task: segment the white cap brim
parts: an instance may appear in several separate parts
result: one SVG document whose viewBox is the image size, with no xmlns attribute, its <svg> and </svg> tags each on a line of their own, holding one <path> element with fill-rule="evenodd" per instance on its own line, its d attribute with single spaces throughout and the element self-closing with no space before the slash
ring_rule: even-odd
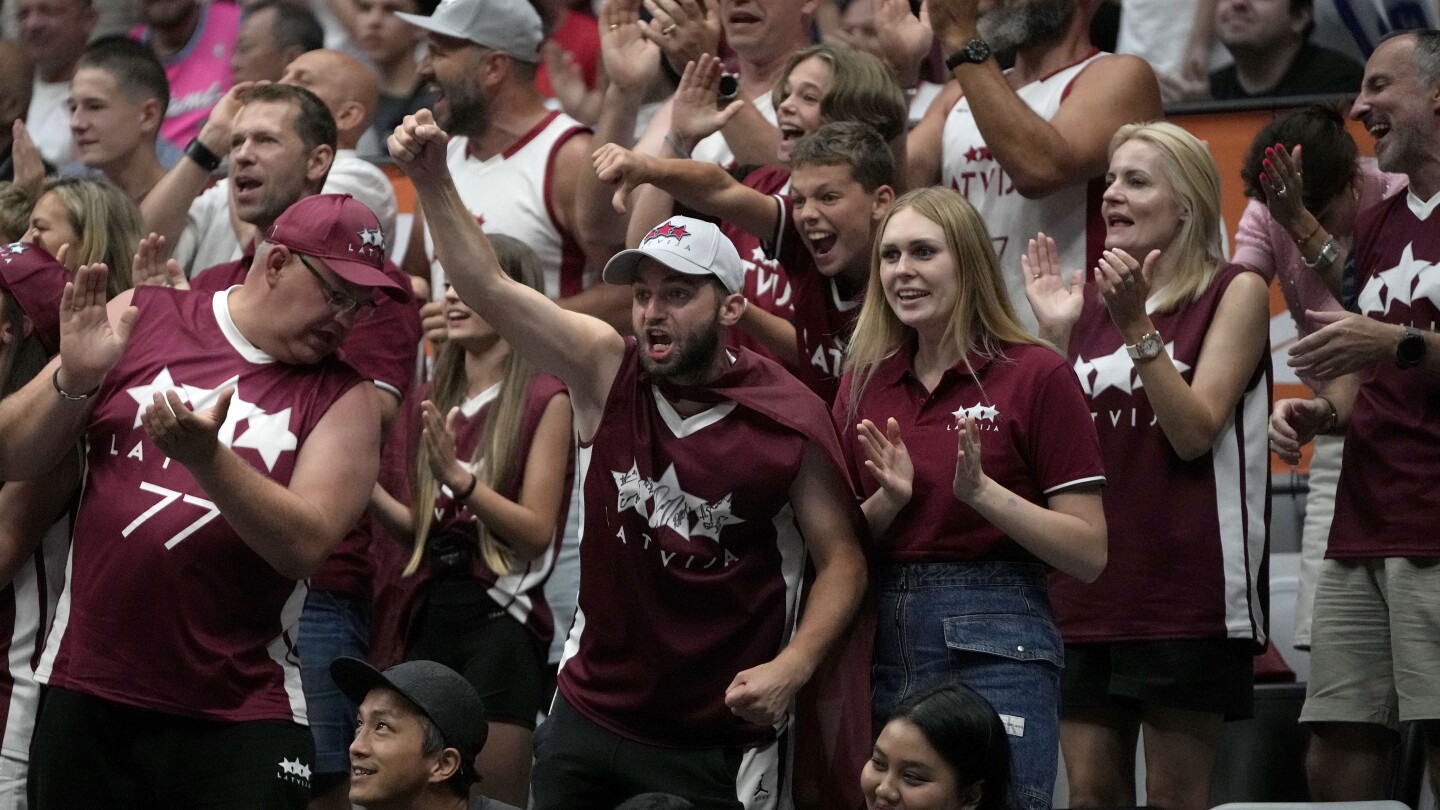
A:
<svg viewBox="0 0 1440 810">
<path fill-rule="evenodd" d="M 642 259 L 649 258 L 670 269 L 683 274 L 695 276 L 711 276 L 721 281 L 722 286 L 726 286 L 723 279 L 711 269 L 696 263 L 683 254 L 668 250 L 649 250 L 642 248 L 635 248 L 622 251 L 614 255 L 607 263 L 602 272 L 602 277 L 605 282 L 616 285 L 627 285 L 633 283 L 637 270 Z"/>
<path fill-rule="evenodd" d="M 472 41 L 468 35 L 464 32 L 436 22 L 433 17 L 410 13 L 394 12 L 396 17 L 412 25 L 422 29 L 465 41 Z"/>
</svg>

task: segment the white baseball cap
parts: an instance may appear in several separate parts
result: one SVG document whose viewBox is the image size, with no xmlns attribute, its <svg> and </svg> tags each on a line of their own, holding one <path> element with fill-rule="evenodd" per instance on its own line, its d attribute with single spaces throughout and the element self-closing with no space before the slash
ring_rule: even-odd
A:
<svg viewBox="0 0 1440 810">
<path fill-rule="evenodd" d="M 612 284 L 623 285 L 632 283 L 641 258 L 650 258 L 677 272 L 690 275 L 715 275 L 730 293 L 741 293 L 744 289 L 744 270 L 737 249 L 715 224 L 684 216 L 673 216 L 650 230 L 637 247 L 618 253 L 607 262 L 602 274 L 604 280 Z"/>
<path fill-rule="evenodd" d="M 503 52 L 520 61 L 535 63 L 540 62 L 539 49 L 544 37 L 541 17 L 528 0 L 442 0 L 431 16 L 396 12 L 396 16 L 414 26 L 446 36 L 469 41 L 487 48 Z"/>
</svg>

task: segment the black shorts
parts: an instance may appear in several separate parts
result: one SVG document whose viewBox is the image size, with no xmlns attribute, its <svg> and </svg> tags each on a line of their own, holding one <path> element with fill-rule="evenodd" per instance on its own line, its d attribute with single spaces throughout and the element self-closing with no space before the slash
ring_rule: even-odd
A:
<svg viewBox="0 0 1440 810">
<path fill-rule="evenodd" d="M 1191 640 L 1066 644 L 1061 689 L 1062 718 L 1088 711 L 1137 711 L 1145 705 L 1223 715 L 1227 721 L 1251 718 L 1253 710 L 1253 642 L 1245 639 L 1201 639 Z"/>
<path fill-rule="evenodd" d="M 310 795 L 311 739 L 304 726 L 284 721 L 223 722 L 190 718 L 134 707 L 60 689 L 49 689 L 43 697 L 30 751 L 29 803 L 32 810 L 71 810 L 83 807 L 146 810 L 252 810 L 256 808 L 306 808 Z"/>
<path fill-rule="evenodd" d="M 449 583 L 432 583 L 423 615 L 406 658 L 436 661 L 462 674 L 483 698 L 488 718 L 533 730 L 545 699 L 545 654 L 534 635 L 491 599 L 477 580 L 468 585 Z"/>
<path fill-rule="evenodd" d="M 621 736 L 589 720 L 557 693 L 546 722 L 536 731 L 534 739 L 535 762 L 532 774 L 532 806 L 538 810 L 566 810 L 613 807 L 638 794 L 656 792 L 672 794 L 689 800 L 697 810 L 743 810 L 741 784 L 751 806 L 773 807 L 778 796 L 781 741 L 773 741 L 756 749 L 730 748 L 675 749 L 649 745 Z"/>
</svg>

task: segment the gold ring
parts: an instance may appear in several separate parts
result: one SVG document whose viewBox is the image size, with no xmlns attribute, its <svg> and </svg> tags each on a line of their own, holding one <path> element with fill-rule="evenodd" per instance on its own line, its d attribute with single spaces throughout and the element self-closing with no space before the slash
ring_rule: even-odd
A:
<svg viewBox="0 0 1440 810">
<path fill-rule="evenodd" d="M 662 29 L 661 33 L 665 36 L 669 36 L 678 26 L 677 24 L 672 22 L 671 24 Z"/>
</svg>

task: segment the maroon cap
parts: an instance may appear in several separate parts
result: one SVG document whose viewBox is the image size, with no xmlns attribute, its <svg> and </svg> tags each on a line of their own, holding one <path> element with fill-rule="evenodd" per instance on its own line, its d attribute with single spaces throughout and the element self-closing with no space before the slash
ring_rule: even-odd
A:
<svg viewBox="0 0 1440 810">
<path fill-rule="evenodd" d="M 407 301 L 407 293 L 382 270 L 385 260 L 385 236 L 376 217 L 368 207 L 348 194 L 319 194 L 303 198 L 289 207 L 268 230 L 266 241 L 289 247 L 293 251 L 323 260 L 338 276 L 355 285 L 379 289 L 396 300 Z"/>
<path fill-rule="evenodd" d="M 17 242 L 0 248 L 0 287 L 13 296 L 24 313 L 30 320 L 35 333 L 50 354 L 58 353 L 60 340 L 59 315 L 63 290 L 70 277 L 68 269 L 53 258 L 44 248 L 32 243 Z"/>
</svg>

